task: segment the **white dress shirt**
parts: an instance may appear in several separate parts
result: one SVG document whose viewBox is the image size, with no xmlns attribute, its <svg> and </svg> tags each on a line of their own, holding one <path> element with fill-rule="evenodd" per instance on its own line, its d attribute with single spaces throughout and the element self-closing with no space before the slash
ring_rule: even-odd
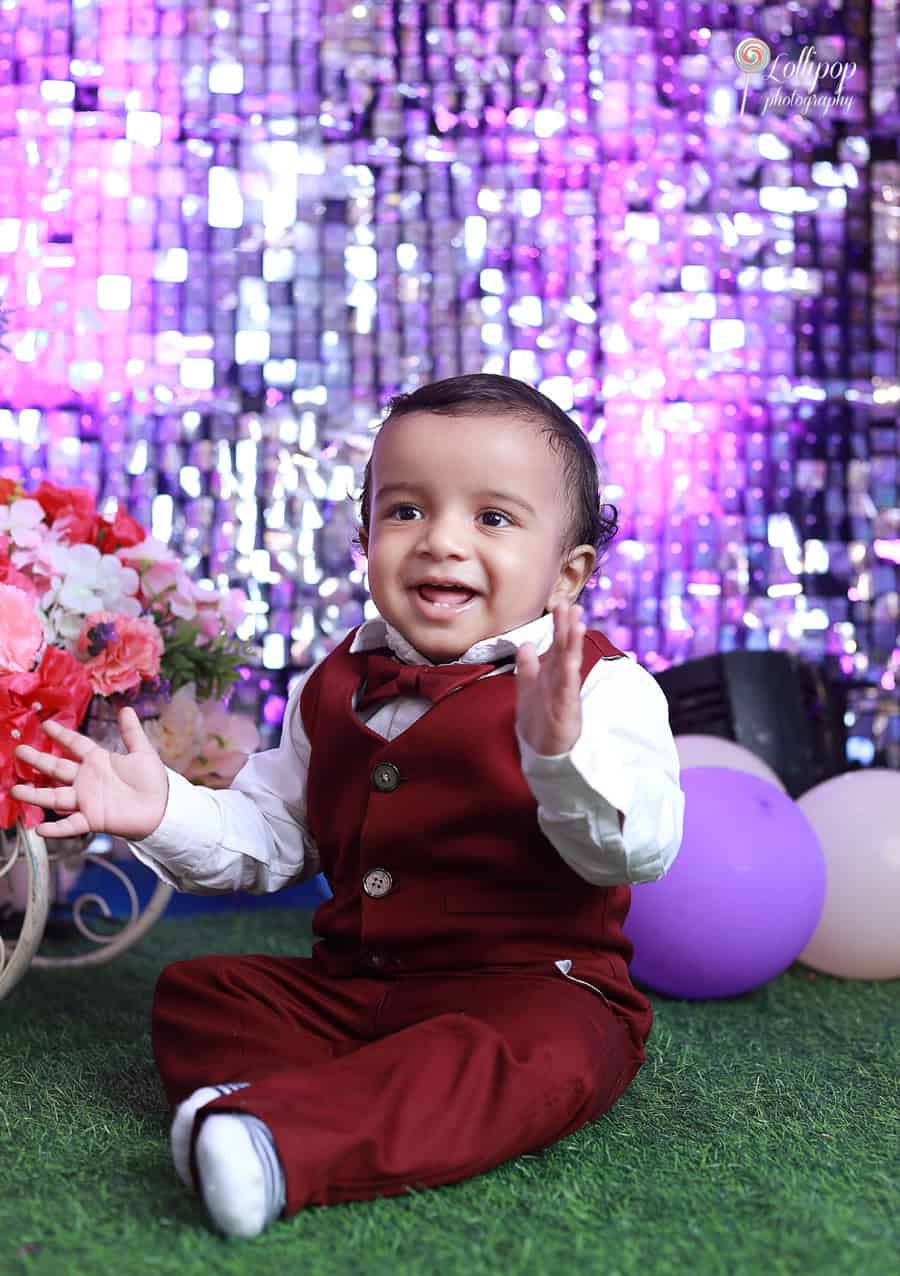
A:
<svg viewBox="0 0 900 1276">
<path fill-rule="evenodd" d="M 679 760 L 669 724 L 666 698 L 652 675 L 630 658 L 598 659 L 582 684 L 582 731 L 570 752 L 552 756 L 536 754 L 516 730 L 523 773 L 537 803 L 537 824 L 562 858 L 585 881 L 603 886 L 654 881 L 665 874 L 680 849 L 685 798 L 679 784 Z M 269 893 L 316 875 L 320 857 L 306 822 L 306 788 L 311 748 L 299 712 L 300 693 L 318 664 L 301 674 L 288 697 L 279 746 L 250 756 L 228 790 L 197 787 L 170 769 L 167 807 L 162 822 L 150 837 L 129 845 L 135 856 L 176 889 L 201 894 L 234 891 Z M 507 633 L 477 642 L 453 663 L 486 663 L 512 654 L 530 640 L 540 655 L 553 644 L 553 615 L 549 613 Z M 402 695 L 370 705 L 356 715 L 372 730 L 391 741 L 433 706 L 426 698 Z M 407 663 L 430 664 L 382 617 L 363 622 L 350 648 L 350 653 L 386 646 Z M 483 676 L 511 676 L 508 669 Z"/>
</svg>

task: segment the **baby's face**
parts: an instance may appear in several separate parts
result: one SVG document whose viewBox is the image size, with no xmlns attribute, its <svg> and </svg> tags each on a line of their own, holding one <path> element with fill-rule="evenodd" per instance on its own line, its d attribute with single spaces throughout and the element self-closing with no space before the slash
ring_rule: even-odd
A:
<svg viewBox="0 0 900 1276">
<path fill-rule="evenodd" d="M 369 533 L 359 536 L 368 560 L 369 589 L 379 613 L 421 653 L 435 663 L 455 660 L 477 641 L 509 631 L 537 618 L 563 598 L 573 599 L 594 565 L 593 551 L 578 560 L 583 568 L 563 574 L 560 547 L 568 509 L 563 490 L 562 461 L 534 423 L 502 414 L 454 417 L 422 412 L 388 421 L 377 436 L 372 465 Z M 455 582 L 467 592 L 421 591 L 428 580 Z"/>
</svg>

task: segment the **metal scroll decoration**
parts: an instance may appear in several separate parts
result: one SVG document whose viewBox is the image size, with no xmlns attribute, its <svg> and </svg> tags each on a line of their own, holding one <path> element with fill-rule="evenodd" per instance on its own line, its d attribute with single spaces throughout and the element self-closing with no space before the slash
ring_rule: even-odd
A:
<svg viewBox="0 0 900 1276">
<path fill-rule="evenodd" d="M 90 837 L 60 839 L 61 844 L 49 851 L 47 842 L 34 831 L 19 824 L 14 829 L 0 832 L 0 880 L 24 864 L 27 871 L 26 905 L 19 934 L 14 940 L 0 936 L 0 1001 L 9 995 L 28 969 L 62 969 L 98 965 L 111 961 L 141 939 L 163 914 L 173 893 L 173 888 L 160 880 L 142 911 L 138 896 L 127 873 L 107 856 L 89 853 Z M 52 871 L 54 864 L 75 855 L 82 865 L 99 865 L 125 887 L 130 910 L 122 926 L 110 934 L 92 927 L 88 911 L 95 907 L 105 919 L 111 918 L 111 910 L 105 899 L 97 892 L 85 892 L 72 902 L 72 923 L 77 934 L 93 946 L 85 952 L 56 956 L 42 954 L 39 950 L 46 930 L 52 895 Z"/>
</svg>

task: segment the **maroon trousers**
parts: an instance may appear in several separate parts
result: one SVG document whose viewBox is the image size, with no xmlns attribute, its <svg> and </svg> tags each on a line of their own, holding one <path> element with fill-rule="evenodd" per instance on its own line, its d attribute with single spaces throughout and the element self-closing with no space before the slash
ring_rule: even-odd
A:
<svg viewBox="0 0 900 1276">
<path fill-rule="evenodd" d="M 194 1120 L 194 1140 L 204 1118 L 215 1112 L 244 1112 L 258 1117 L 270 1127 L 286 1177 L 286 1217 L 305 1207 L 386 1196 L 459 1181 L 560 1140 L 615 1104 L 643 1063 L 625 1023 L 600 994 L 567 978 L 552 963 L 441 973 L 405 973 L 388 977 L 328 975 L 314 959 L 258 956 L 209 956 L 175 963 L 163 970 L 154 995 L 152 1045 L 168 1101 L 173 1107 L 202 1085 L 229 1082 L 251 1083 L 201 1109 Z"/>
</svg>

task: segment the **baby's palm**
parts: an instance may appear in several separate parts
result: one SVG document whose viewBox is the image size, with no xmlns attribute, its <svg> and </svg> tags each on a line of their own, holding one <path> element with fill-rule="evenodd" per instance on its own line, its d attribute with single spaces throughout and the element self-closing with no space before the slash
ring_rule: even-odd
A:
<svg viewBox="0 0 900 1276">
<path fill-rule="evenodd" d="M 20 759 L 57 782 L 52 788 L 21 784 L 12 787 L 11 796 L 17 800 L 32 803 L 61 814 L 62 819 L 36 826 L 39 836 L 50 838 L 102 832 L 137 841 L 155 830 L 164 815 L 168 788 L 165 767 L 143 730 L 134 710 L 126 709 L 119 716 L 119 728 L 127 751 L 124 755 L 107 751 L 85 736 L 49 720 L 43 723 L 44 730 L 74 757 L 74 761 L 21 745 L 16 751 Z"/>
</svg>

